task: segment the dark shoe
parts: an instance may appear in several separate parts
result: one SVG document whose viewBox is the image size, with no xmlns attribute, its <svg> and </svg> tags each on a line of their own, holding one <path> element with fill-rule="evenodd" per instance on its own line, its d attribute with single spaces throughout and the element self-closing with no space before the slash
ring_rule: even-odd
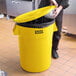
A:
<svg viewBox="0 0 76 76">
<path fill-rule="evenodd" d="M 55 59 L 59 58 L 59 56 L 57 52 L 58 51 L 53 50 L 52 53 L 52 57 Z"/>
</svg>

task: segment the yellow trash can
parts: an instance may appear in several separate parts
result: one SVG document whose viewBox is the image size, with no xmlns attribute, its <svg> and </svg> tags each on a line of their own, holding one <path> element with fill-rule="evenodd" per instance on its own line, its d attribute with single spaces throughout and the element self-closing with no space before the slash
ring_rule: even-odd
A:
<svg viewBox="0 0 76 76">
<path fill-rule="evenodd" d="M 52 42 L 53 32 L 56 31 L 57 31 L 56 24 L 55 26 L 55 21 L 53 20 L 50 21 L 49 18 L 47 21 L 46 18 L 42 17 L 40 18 L 29 22 L 21 23 L 17 23 L 14 28 L 14 34 L 17 35 L 18 35 L 19 40 L 20 56 L 20 61 L 21 67 L 25 70 L 29 72 L 41 72 L 48 69 L 50 67 L 51 61 L 51 56 Z"/>
</svg>

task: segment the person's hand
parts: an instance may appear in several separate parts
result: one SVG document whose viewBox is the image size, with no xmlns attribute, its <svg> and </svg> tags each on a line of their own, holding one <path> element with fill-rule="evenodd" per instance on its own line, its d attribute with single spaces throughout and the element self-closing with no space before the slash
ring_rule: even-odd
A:
<svg viewBox="0 0 76 76">
<path fill-rule="evenodd" d="M 53 13 L 55 18 L 57 17 L 60 12 L 63 8 L 64 7 L 60 6 L 56 8 Z"/>
<path fill-rule="evenodd" d="M 58 3 L 54 0 L 50 0 L 51 5 L 56 5 L 54 6 L 58 7 Z"/>
<path fill-rule="evenodd" d="M 57 7 L 54 11 L 53 14 L 53 16 L 55 19 L 63 8 L 61 5 L 59 7 L 58 4 L 56 1 L 57 0 L 50 0 L 50 2 L 51 4 L 56 6 Z"/>
</svg>

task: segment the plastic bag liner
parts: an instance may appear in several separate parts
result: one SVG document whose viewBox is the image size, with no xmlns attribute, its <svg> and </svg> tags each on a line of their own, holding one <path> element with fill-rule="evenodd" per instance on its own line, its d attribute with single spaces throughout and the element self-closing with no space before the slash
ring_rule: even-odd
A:
<svg viewBox="0 0 76 76">
<path fill-rule="evenodd" d="M 37 19 L 29 22 L 21 23 L 16 23 L 16 25 L 19 25 L 24 27 L 37 28 L 43 28 L 48 26 L 54 23 L 56 21 L 54 19 L 50 19 L 43 16 L 43 17 Z"/>
</svg>

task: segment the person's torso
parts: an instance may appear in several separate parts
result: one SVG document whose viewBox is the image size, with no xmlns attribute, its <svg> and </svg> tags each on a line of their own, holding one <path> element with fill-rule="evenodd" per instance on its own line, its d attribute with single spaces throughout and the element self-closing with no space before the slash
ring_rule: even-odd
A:
<svg viewBox="0 0 76 76">
<path fill-rule="evenodd" d="M 51 1 L 49 0 L 41 0 L 39 7 L 39 8 L 42 7 L 47 6 L 51 4 Z M 59 6 L 62 0 L 56 0 L 56 1 L 58 4 Z"/>
</svg>

